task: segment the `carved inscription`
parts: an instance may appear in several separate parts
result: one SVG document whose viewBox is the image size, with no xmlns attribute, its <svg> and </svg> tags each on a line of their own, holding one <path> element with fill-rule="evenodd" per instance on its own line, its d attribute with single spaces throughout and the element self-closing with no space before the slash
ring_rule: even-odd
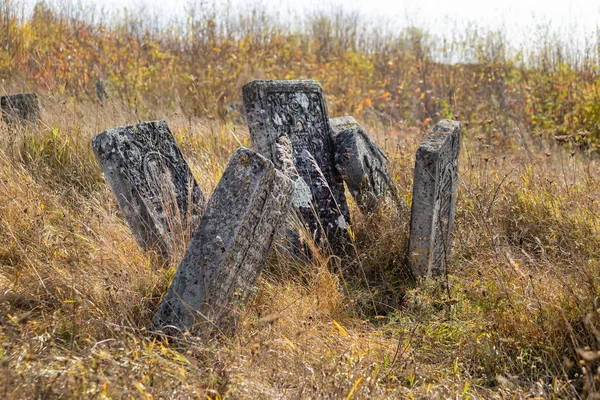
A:
<svg viewBox="0 0 600 400">
<path fill-rule="evenodd" d="M 411 223 L 409 243 L 409 258 L 415 275 L 427 276 L 444 274 L 447 268 L 451 247 L 455 210 L 458 175 L 458 158 L 460 147 L 460 123 L 443 119 L 420 146 L 417 151 L 415 166 L 411 215 Z"/>
<path fill-rule="evenodd" d="M 335 166 L 333 137 L 327 114 L 327 109 L 319 83 L 312 81 L 254 81 L 244 87 L 244 105 L 247 112 L 250 131 L 254 149 L 277 164 L 277 144 L 281 136 L 288 137 L 292 145 L 294 162 L 301 179 L 296 182 L 305 182 L 310 188 L 312 195 L 311 206 L 304 209 L 318 210 L 318 218 L 312 218 L 302 212 L 310 231 L 314 232 L 323 227 L 330 243 L 336 245 L 347 241 L 345 225 L 350 219 L 341 177 Z M 299 166 L 306 163 L 304 152 L 308 152 L 315 161 L 319 170 L 329 187 L 329 191 L 322 191 L 322 185 L 317 185 L 308 168 Z M 328 192 L 329 199 L 320 198 L 321 193 Z"/>
<path fill-rule="evenodd" d="M 362 212 L 369 212 L 374 210 L 382 197 L 386 196 L 390 199 L 397 202 L 396 190 L 387 166 L 387 159 L 382 151 L 371 139 L 354 118 L 346 116 L 330 119 L 331 125 L 334 133 L 335 153 L 335 164 Z"/>
<path fill-rule="evenodd" d="M 434 258 L 433 265 L 439 266 L 443 271 L 447 263 L 447 250 L 450 245 L 450 233 L 449 235 L 450 220 L 452 216 L 452 197 L 455 178 L 454 178 L 457 173 L 454 163 L 449 163 L 443 168 L 443 172 L 440 183 L 437 190 L 435 207 L 437 226 L 434 232 Z"/>
<path fill-rule="evenodd" d="M 204 205 L 204 198 L 189 169 L 165 121 L 160 121 L 115 128 L 101 133 L 94 138 L 92 144 L 95 153 L 115 194 L 138 243 L 146 250 L 155 246 L 166 255 L 173 253 L 173 240 L 182 240 L 181 235 L 197 225 Z"/>
</svg>

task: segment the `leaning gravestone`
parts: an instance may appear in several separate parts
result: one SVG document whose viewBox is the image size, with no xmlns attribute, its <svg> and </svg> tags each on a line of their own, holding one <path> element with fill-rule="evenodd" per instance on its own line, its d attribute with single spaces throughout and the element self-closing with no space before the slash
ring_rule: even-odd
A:
<svg viewBox="0 0 600 400">
<path fill-rule="evenodd" d="M 37 95 L 33 93 L 26 93 L 22 94 L 10 95 L 0 97 L 0 107 L 2 111 L 2 119 L 9 124 L 14 124 L 24 122 L 36 123 L 39 117 L 39 110 L 40 112 L 39 101 Z"/>
<path fill-rule="evenodd" d="M 92 148 L 119 203 L 121 209 L 139 245 L 145 250 L 156 248 L 165 258 L 173 254 L 176 244 L 182 241 L 186 233 L 191 231 L 197 224 L 202 213 L 205 200 L 165 121 L 156 121 L 115 128 L 102 132 L 92 139 Z"/>
<path fill-rule="evenodd" d="M 396 190 L 387 166 L 387 160 L 385 154 L 370 138 L 353 117 L 346 116 L 330 119 L 334 135 L 335 151 L 335 162 L 338 169 L 362 212 L 369 212 L 374 210 L 380 199 L 386 195 L 396 201 Z"/>
<path fill-rule="evenodd" d="M 461 125 L 458 121 L 441 120 L 417 150 L 414 177 L 409 246 L 409 259 L 414 273 L 418 276 L 441 275 L 445 273 L 450 253 L 452 231 L 454 222 L 456 198 L 458 181 L 458 158 L 460 147 Z"/>
<path fill-rule="evenodd" d="M 312 200 L 313 199 L 311 189 L 300 175 L 294 163 L 293 150 L 291 142 L 287 136 L 281 136 L 276 143 L 276 154 L 274 163 L 277 169 L 281 171 L 284 175 L 291 179 L 294 184 L 294 192 L 292 198 L 292 203 L 295 207 L 295 211 L 299 212 L 300 220 L 304 219 L 307 226 L 317 226 L 317 221 L 316 214 L 313 209 Z M 296 258 L 308 261 L 313 256 L 305 244 L 293 218 L 289 218 L 285 232 L 285 244 L 283 248 Z M 316 236 L 319 232 L 311 232 L 311 236 Z"/>
<path fill-rule="evenodd" d="M 293 182 L 275 168 L 274 164 L 251 150 L 240 148 L 232 157 L 218 185 L 210 199 L 205 213 L 189 244 L 184 258 L 153 320 L 153 329 L 168 332 L 187 330 L 206 334 L 215 328 L 221 331 L 228 331 L 235 326 L 236 308 L 245 304 L 264 265 L 271 246 L 285 224 L 294 188 Z"/>
<path fill-rule="evenodd" d="M 327 181 L 313 155 L 304 149 L 295 160 L 297 165 L 294 165 L 293 150 L 292 144 L 287 136 L 281 136 L 276 144 L 277 157 L 276 167 L 294 182 L 295 188 L 292 202 L 298 209 L 309 226 L 318 226 L 320 222 L 316 215 L 326 215 L 325 221 L 336 221 L 336 229 L 347 230 L 344 218 L 338 213 L 339 207 Z M 317 229 L 315 232 L 311 232 L 312 237 L 318 238 L 321 229 Z M 308 183 L 303 177 L 309 177 Z M 325 212 L 329 212 L 328 217 Z"/>
<path fill-rule="evenodd" d="M 254 149 L 271 161 L 277 163 L 277 144 L 281 136 L 289 137 L 293 151 L 293 160 L 301 179 L 310 189 L 312 195 L 311 206 L 300 209 L 311 232 L 318 232 L 322 227 L 334 249 L 347 242 L 346 224 L 350 219 L 341 176 L 335 167 L 334 143 L 327 113 L 327 108 L 320 84 L 315 81 L 253 81 L 243 86 L 243 100 L 246 111 L 250 133 Z M 322 190 L 322 186 L 311 174 L 310 160 L 305 160 L 306 151 L 315 161 L 330 190 Z M 311 215 L 316 212 L 318 219 Z"/>
<path fill-rule="evenodd" d="M 339 214 L 340 207 L 334 194 L 316 160 L 308 150 L 304 149 L 296 159 L 296 166 L 301 176 L 308 177 L 307 182 L 312 191 L 314 200 L 311 207 L 316 207 L 317 213 L 313 212 L 312 215 L 319 214 L 319 220 L 313 222 L 317 224 L 326 221 L 330 225 L 323 227 L 326 232 L 331 232 L 335 229 L 341 232 L 345 235 L 347 234 L 347 226 L 343 215 Z"/>
</svg>

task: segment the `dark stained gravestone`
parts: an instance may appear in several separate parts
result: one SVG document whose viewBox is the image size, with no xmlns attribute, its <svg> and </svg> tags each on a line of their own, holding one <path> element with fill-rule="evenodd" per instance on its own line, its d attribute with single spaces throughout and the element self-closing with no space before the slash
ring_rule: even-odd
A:
<svg viewBox="0 0 600 400">
<path fill-rule="evenodd" d="M 319 230 L 323 230 L 326 232 L 342 232 L 344 238 L 347 234 L 347 227 L 345 218 L 339 212 L 340 207 L 327 181 L 316 160 L 310 152 L 305 149 L 296 158 L 296 166 L 300 175 L 307 178 L 306 183 L 311 189 L 314 201 L 310 204 L 313 209 L 312 216 L 318 215 L 319 219 L 311 222 L 315 224 L 319 224 L 324 225 L 316 232 L 312 232 L 314 238 Z"/>
<path fill-rule="evenodd" d="M 344 217 L 337 211 L 339 207 L 328 183 L 312 154 L 305 150 L 295 159 L 296 165 L 294 163 L 292 144 L 287 136 L 281 136 L 276 144 L 277 154 L 277 167 L 294 182 L 295 188 L 293 199 L 293 203 L 298 209 L 308 225 L 319 227 L 310 234 L 318 241 L 321 231 L 340 229 L 347 229 Z M 321 222 L 317 216 L 327 215 L 329 213 L 326 219 L 331 225 L 327 227 L 320 227 Z M 309 177 L 308 182 L 302 177 Z"/>
<path fill-rule="evenodd" d="M 185 256 L 179 267 L 170 287 L 153 319 L 153 329 L 173 333 L 185 330 L 201 333 L 205 336 L 212 331 L 229 331 L 234 328 L 238 309 L 246 303 L 252 292 L 256 280 L 265 264 L 271 246 L 285 226 L 295 184 L 268 160 L 251 150 L 240 148 L 231 158 L 229 164 L 208 203 L 206 211 L 188 246 Z"/>
<path fill-rule="evenodd" d="M 253 81 L 243 86 L 243 100 L 254 150 L 277 164 L 277 144 L 281 136 L 289 137 L 293 151 L 293 161 L 301 179 L 300 184 L 305 183 L 310 189 L 312 196 L 310 208 L 305 206 L 304 210 L 317 211 L 319 218 L 314 218 L 300 208 L 307 224 L 311 232 L 317 232 L 322 226 L 331 245 L 335 248 L 339 248 L 348 241 L 346 226 L 350 219 L 342 178 L 335 167 L 334 143 L 326 106 L 321 87 L 316 81 Z M 322 186 L 314 186 L 318 182 L 311 174 L 312 168 L 304 157 L 305 151 L 312 155 L 330 190 L 322 190 Z"/>
<path fill-rule="evenodd" d="M 341 174 L 356 202 L 363 213 L 373 211 L 382 197 L 387 196 L 393 200 L 397 199 L 395 187 L 387 166 L 387 160 L 385 154 L 370 138 L 353 117 L 346 116 L 330 119 L 334 135 L 336 167 Z"/>
<path fill-rule="evenodd" d="M 0 97 L 0 107 L 2 111 L 2 118 L 6 123 L 15 124 L 25 122 L 36 123 L 39 117 L 40 108 L 39 105 L 39 101 L 37 95 L 33 93 L 25 93 L 23 94 L 19 94 L 4 96 Z"/>
<path fill-rule="evenodd" d="M 186 231 L 190 232 L 198 223 L 204 207 L 205 200 L 165 121 L 143 123 L 110 129 L 95 136 L 92 141 L 92 148 L 117 199 L 121 209 L 139 245 L 145 250 L 156 249 L 166 258 L 172 255 L 177 241 L 182 241 Z"/>
<path fill-rule="evenodd" d="M 312 199 L 313 199 L 311 189 L 300 175 L 294 163 L 293 150 L 290 139 L 286 136 L 281 136 L 276 143 L 276 154 L 274 163 L 277 169 L 281 171 L 284 175 L 291 179 L 294 184 L 294 192 L 292 198 L 292 204 L 296 207 L 290 214 L 293 212 L 299 213 L 300 220 L 304 219 L 307 226 L 316 226 L 317 222 L 317 214 L 313 208 Z M 288 218 L 283 247 L 291 255 L 296 258 L 308 261 L 312 258 L 312 254 L 303 241 L 297 226 L 293 218 Z M 315 233 L 320 234 L 320 230 Z"/>
<path fill-rule="evenodd" d="M 409 258 L 415 276 L 432 276 L 445 274 L 450 254 L 454 221 L 458 179 L 458 159 L 460 147 L 461 125 L 458 121 L 441 120 L 418 148 L 416 158 L 414 177 L 409 246 Z"/>
</svg>

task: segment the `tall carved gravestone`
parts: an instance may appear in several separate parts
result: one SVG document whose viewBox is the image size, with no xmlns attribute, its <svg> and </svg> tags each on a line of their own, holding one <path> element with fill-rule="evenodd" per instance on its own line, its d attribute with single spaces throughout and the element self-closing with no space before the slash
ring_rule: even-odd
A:
<svg viewBox="0 0 600 400">
<path fill-rule="evenodd" d="M 118 201 L 122 211 L 139 245 L 145 250 L 156 248 L 165 258 L 173 253 L 175 241 L 181 241 L 185 233 L 196 227 L 206 202 L 165 121 L 156 121 L 115 128 L 102 132 L 92 139 L 92 148 Z"/>
<path fill-rule="evenodd" d="M 434 128 L 417 150 L 414 177 L 409 246 L 409 257 L 413 271 L 418 276 L 444 275 L 450 254 L 458 181 L 458 159 L 460 147 L 461 125 L 458 121 L 442 120 Z"/>
<path fill-rule="evenodd" d="M 304 220 L 307 226 L 317 226 L 318 222 L 318 218 L 314 210 L 312 201 L 313 197 L 311 189 L 305 181 L 300 175 L 294 163 L 293 148 L 290 139 L 286 136 L 281 136 L 276 143 L 276 155 L 274 164 L 284 175 L 291 179 L 294 184 L 294 192 L 292 198 L 292 202 L 294 209 L 290 214 L 295 213 L 296 218 L 289 218 L 287 222 L 282 249 L 290 255 L 300 260 L 309 261 L 312 257 L 312 253 L 307 247 L 298 229 L 297 222 Z"/>
<path fill-rule="evenodd" d="M 396 201 L 396 190 L 387 166 L 387 160 L 385 154 L 370 138 L 353 117 L 346 116 L 330 119 L 334 135 L 335 151 L 335 162 L 338 169 L 362 212 L 369 212 L 374 210 L 380 199 L 384 196 L 388 196 Z"/>
<path fill-rule="evenodd" d="M 33 93 L 26 93 L 22 94 L 10 95 L 0 97 L 0 106 L 2 113 L 2 118 L 6 123 L 13 124 L 24 122 L 36 123 L 39 117 L 39 110 L 40 112 L 39 101 L 37 95 Z"/>
<path fill-rule="evenodd" d="M 277 164 L 277 143 L 282 136 L 288 137 L 292 145 L 293 161 L 299 176 L 295 181 L 296 186 L 309 187 L 312 195 L 310 206 L 299 208 L 310 230 L 318 241 L 322 227 L 333 247 L 338 248 L 347 241 L 347 223 L 350 219 L 347 203 L 345 198 L 343 181 L 335 166 L 334 144 L 326 106 L 321 87 L 316 81 L 291 81 L 253 81 L 243 86 L 243 100 L 246 111 L 250 133 L 254 149 L 268 159 Z M 328 190 L 323 190 L 323 182 L 328 184 Z M 324 182 L 316 177 L 319 175 L 324 177 Z M 315 212 L 319 218 L 313 217 Z"/>
<path fill-rule="evenodd" d="M 178 330 L 188 330 L 207 334 L 213 330 L 228 331 L 235 326 L 237 307 L 245 304 L 266 261 L 270 247 L 285 224 L 294 188 L 293 182 L 277 169 L 271 162 L 251 150 L 240 148 L 231 158 L 229 164 L 209 201 L 206 211 L 188 246 L 185 256 L 153 320 L 153 329 L 171 332 L 173 326 Z"/>
</svg>

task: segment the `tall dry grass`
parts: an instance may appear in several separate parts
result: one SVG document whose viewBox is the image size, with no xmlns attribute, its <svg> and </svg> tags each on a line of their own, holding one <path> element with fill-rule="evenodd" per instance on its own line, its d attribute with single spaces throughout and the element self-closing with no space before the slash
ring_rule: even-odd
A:
<svg viewBox="0 0 600 400">
<path fill-rule="evenodd" d="M 242 85 L 255 78 L 286 79 L 314 78 L 324 86 L 330 111 L 334 114 L 357 114 L 364 120 L 383 124 L 389 131 L 398 122 L 414 127 L 432 127 L 440 118 L 452 118 L 483 125 L 487 143 L 511 143 L 519 139 L 519 131 L 536 131 L 547 140 L 556 135 L 570 135 L 577 146 L 595 147 L 600 137 L 600 100 L 599 93 L 600 39 L 597 32 L 588 32 L 585 38 L 574 38 L 552 26 L 524 29 L 519 34 L 530 39 L 525 47 L 514 48 L 504 33 L 473 24 L 462 29 L 451 25 L 442 34 L 408 20 L 372 21 L 342 10 L 318 11 L 290 20 L 273 14 L 266 5 L 259 4 L 237 11 L 213 2 L 192 3 L 176 20 L 166 20 L 142 10 L 114 14 L 97 8 L 66 3 L 37 3 L 29 14 L 20 0 L 7 0 L 0 5 L 0 76 L 4 90 L 26 83 L 38 91 L 64 94 L 81 99 L 96 98 L 96 80 L 104 82 L 108 96 L 121 100 L 146 120 L 158 109 L 175 110 L 187 117 L 209 117 L 229 121 L 239 119 Z"/>
<path fill-rule="evenodd" d="M 548 151 L 534 136 L 524 135 L 522 146 L 495 152 L 480 140 L 465 137 L 460 162 L 460 182 L 454 247 L 449 277 L 414 284 L 406 275 L 406 246 L 408 231 L 408 207 L 383 209 L 370 216 L 363 216 L 350 198 L 355 250 L 347 261 L 318 254 L 312 264 L 302 264 L 275 250 L 234 335 L 202 343 L 189 336 L 183 342 L 158 341 L 145 330 L 174 273 L 178 259 L 164 269 L 138 248 L 90 149 L 91 136 L 109 127 L 135 122 L 137 115 L 115 100 L 101 106 L 60 96 L 42 96 L 43 112 L 39 126 L 16 130 L 3 125 L 0 161 L 0 287 L 2 311 L 0 322 L 0 391 L 6 398 L 55 397 L 303 397 L 443 397 L 458 395 L 489 398 L 534 395 L 573 397 L 595 391 L 595 361 L 584 361 L 576 351 L 598 351 L 596 332 L 600 242 L 598 160 L 584 154 L 572 154 L 561 146 Z M 246 127 L 184 117 L 164 109 L 161 114 L 168 122 L 205 194 L 211 192 L 238 143 L 249 145 Z M 390 167 L 400 195 L 409 202 L 415 150 L 425 131 L 400 127 L 394 136 L 365 124 L 390 157 Z M 351 274 L 337 274 L 340 267 Z"/>
<path fill-rule="evenodd" d="M 11 2 L 0 4 L 0 72 L 3 92 L 31 88 L 40 93 L 43 114 L 38 125 L 20 128 L 0 126 L 0 396 L 4 398 L 317 398 L 521 398 L 525 397 L 584 398 L 598 392 L 600 225 L 600 169 L 592 138 L 596 136 L 597 52 L 590 50 L 581 63 L 559 46 L 541 47 L 524 64 L 482 37 L 467 43 L 476 64 L 444 64 L 433 60 L 435 42 L 422 31 L 408 30 L 396 37 L 365 36 L 344 16 L 318 15 L 306 21 L 305 31 L 289 33 L 260 12 L 236 21 L 208 13 L 198 14 L 183 31 L 168 32 L 139 19 L 90 23 L 90 16 L 62 13 L 41 4 L 31 17 L 21 18 Z M 312 263 L 300 262 L 274 250 L 234 335 L 201 342 L 191 336 L 179 341 L 157 339 L 146 330 L 178 264 L 177 258 L 164 267 L 139 249 L 91 152 L 90 139 L 102 130 L 143 120 L 166 119 L 204 194 L 211 194 L 233 151 L 241 144 L 249 147 L 248 129 L 238 119 L 240 85 L 255 77 L 287 77 L 321 79 L 332 116 L 353 113 L 386 152 L 398 193 L 408 206 L 383 208 L 371 216 L 362 215 L 350 197 L 354 249 L 348 260 L 317 253 Z M 415 283 L 407 276 L 406 255 L 414 153 L 429 126 L 445 115 L 460 119 L 464 125 L 454 245 L 448 277 Z M 108 82 L 109 98 L 101 103 L 96 98 L 94 82 L 99 77 Z"/>
</svg>

